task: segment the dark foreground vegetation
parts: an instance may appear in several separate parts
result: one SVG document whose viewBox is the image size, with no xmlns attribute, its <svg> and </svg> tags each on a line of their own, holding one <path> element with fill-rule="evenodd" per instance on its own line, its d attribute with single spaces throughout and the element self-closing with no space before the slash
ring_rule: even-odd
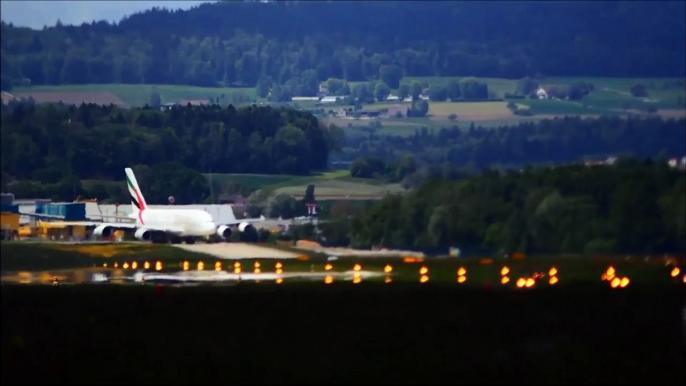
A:
<svg viewBox="0 0 686 386">
<path fill-rule="evenodd" d="M 501 2 L 496 5 L 476 2 L 300 2 L 276 1 L 271 3 L 226 1 L 203 5 L 188 11 L 152 10 L 130 16 L 115 25 L 102 21 L 74 26 L 59 25 L 38 31 L 2 23 L 2 87 L 8 89 L 15 85 L 46 85 L 104 83 L 257 86 L 266 95 L 271 84 L 284 85 L 292 95 L 314 95 L 318 90 L 318 82 L 333 78 L 351 81 L 381 80 L 394 89 L 403 77 L 448 76 L 471 76 L 518 79 L 527 75 L 648 77 L 655 76 L 684 76 L 684 2 Z"/>
<path fill-rule="evenodd" d="M 295 285 L 231 287 L 162 288 L 159 293 L 154 286 L 3 286 L 2 291 L 2 383 L 75 383 L 79 384 L 190 383 L 220 384 L 235 383 L 306 384 L 328 383 L 443 384 L 535 382 L 550 384 L 683 384 L 685 380 L 684 332 L 681 325 L 682 289 L 677 287 L 578 288 L 485 292 L 456 287 L 367 285 L 353 287 L 349 284 L 315 288 Z"/>
</svg>

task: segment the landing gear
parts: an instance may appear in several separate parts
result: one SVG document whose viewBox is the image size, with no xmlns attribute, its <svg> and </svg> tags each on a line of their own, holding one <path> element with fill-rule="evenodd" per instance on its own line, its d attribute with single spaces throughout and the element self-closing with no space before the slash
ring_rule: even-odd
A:
<svg viewBox="0 0 686 386">
<path fill-rule="evenodd" d="M 153 244 L 166 244 L 167 242 L 167 238 L 165 233 L 161 232 L 152 232 L 151 235 L 151 240 Z"/>
<path fill-rule="evenodd" d="M 189 236 L 185 238 L 186 245 L 187 244 L 194 244 L 195 242 L 195 237 L 191 236 Z"/>
</svg>

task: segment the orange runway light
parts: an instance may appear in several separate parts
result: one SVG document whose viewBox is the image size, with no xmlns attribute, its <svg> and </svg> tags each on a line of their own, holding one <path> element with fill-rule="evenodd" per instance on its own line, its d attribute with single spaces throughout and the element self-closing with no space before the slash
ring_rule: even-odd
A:
<svg viewBox="0 0 686 386">
<path fill-rule="evenodd" d="M 458 276 L 462 276 L 466 274 L 466 269 L 464 267 L 460 267 L 457 272 Z"/>
<path fill-rule="evenodd" d="M 324 271 L 329 271 L 333 269 L 331 268 L 333 268 L 331 264 L 326 264 L 324 268 L 326 270 Z"/>
<path fill-rule="evenodd" d="M 392 267 L 390 265 L 386 265 L 384 268 L 384 272 L 386 273 L 390 273 L 392 271 Z"/>
<path fill-rule="evenodd" d="M 105 264 L 104 262 L 103 267 L 107 267 L 108 266 L 106 262 Z"/>
<path fill-rule="evenodd" d="M 552 267 L 549 271 L 549 275 L 551 276 L 555 276 L 558 272 L 558 270 L 554 267 Z"/>
<path fill-rule="evenodd" d="M 327 275 L 325 278 L 325 284 L 329 284 L 333 282 L 333 277 L 331 275 Z"/>
<path fill-rule="evenodd" d="M 506 266 L 502 268 L 500 272 L 502 276 L 506 276 L 510 271 L 510 269 Z"/>
<path fill-rule="evenodd" d="M 200 260 L 197 264 L 197 270 L 204 270 L 204 263 L 201 261 Z"/>
<path fill-rule="evenodd" d="M 157 261 L 156 264 L 155 269 L 158 271 L 162 270 L 162 263 L 161 261 Z"/>
<path fill-rule="evenodd" d="M 503 276 L 501 279 L 501 284 L 505 285 L 506 284 L 510 281 L 509 277 L 507 276 Z"/>
<path fill-rule="evenodd" d="M 280 268 L 279 268 L 277 269 L 276 270 L 276 274 L 282 274 L 283 272 L 284 271 Z"/>
<path fill-rule="evenodd" d="M 254 264 L 255 269 L 256 268 L 260 268 L 261 265 L 260 264 L 257 260 Z"/>
<path fill-rule="evenodd" d="M 386 276 L 384 282 L 386 283 L 390 283 L 392 281 L 391 277 Z"/>
<path fill-rule="evenodd" d="M 559 281 L 557 277 L 556 276 L 552 276 L 551 278 L 550 276 L 549 283 L 550 285 L 554 285 L 555 284 Z"/>
<path fill-rule="evenodd" d="M 361 278 L 359 276 L 355 276 L 357 277 L 354 277 L 353 282 L 355 284 L 357 284 L 361 282 Z"/>
<path fill-rule="evenodd" d="M 428 273 L 428 268 L 426 266 L 422 266 L 419 271 L 419 273 L 422 275 L 426 275 L 424 274 Z"/>
<path fill-rule="evenodd" d="M 183 270 L 185 271 L 189 270 L 189 263 L 188 261 L 184 261 L 183 264 Z"/>
<path fill-rule="evenodd" d="M 361 269 L 361 265 L 359 264 L 355 264 L 353 268 L 356 271 L 360 271 Z"/>
<path fill-rule="evenodd" d="M 283 266 L 281 262 L 277 262 L 275 266 L 276 269 L 281 269 Z"/>
<path fill-rule="evenodd" d="M 241 268 L 239 267 L 235 267 L 234 269 L 234 273 L 241 273 Z"/>
<path fill-rule="evenodd" d="M 144 269 L 149 269 L 150 267 L 150 263 L 147 261 L 145 261 L 144 264 Z"/>
<path fill-rule="evenodd" d="M 215 264 L 215 270 L 217 271 L 221 271 L 222 268 L 221 263 L 222 262 L 217 261 Z"/>
<path fill-rule="evenodd" d="M 255 268 L 254 271 L 254 273 L 258 274 L 262 272 L 261 271 L 260 268 Z"/>
<path fill-rule="evenodd" d="M 460 284 L 465 282 L 466 280 L 466 276 L 460 275 L 462 276 L 459 276 L 457 280 Z"/>
<path fill-rule="evenodd" d="M 683 278 L 683 283 L 686 283 L 686 275 L 684 275 Z"/>
<path fill-rule="evenodd" d="M 424 283 L 428 281 L 429 279 L 430 278 L 426 275 L 422 275 L 420 279 L 420 283 Z"/>
<path fill-rule="evenodd" d="M 527 288 L 528 288 L 532 287 L 535 283 L 535 280 L 532 278 L 527 278 L 525 284 Z"/>
<path fill-rule="evenodd" d="M 671 271 L 671 276 L 673 277 L 677 277 L 680 273 L 680 269 L 678 267 L 674 267 Z"/>
<path fill-rule="evenodd" d="M 118 264 L 116 261 L 114 264 L 114 268 L 118 268 Z"/>
<path fill-rule="evenodd" d="M 616 278 L 613 278 L 611 282 L 611 286 L 612 288 L 616 288 L 620 285 L 621 281 L 619 278 L 615 277 Z"/>
<path fill-rule="evenodd" d="M 123 267 L 124 269 L 128 269 L 129 265 L 127 262 L 124 262 Z"/>
<path fill-rule="evenodd" d="M 137 269 L 138 265 L 139 264 L 135 261 L 131 263 L 133 264 L 131 265 L 132 269 Z"/>
<path fill-rule="evenodd" d="M 277 278 L 276 281 L 277 284 L 281 284 L 283 281 L 283 279 L 281 278 Z"/>
<path fill-rule="evenodd" d="M 630 283 L 630 281 L 628 277 L 623 277 L 620 281 L 620 287 L 624 288 L 625 287 Z"/>
<path fill-rule="evenodd" d="M 616 272 L 615 268 L 611 266 L 606 270 L 607 277 L 608 276 L 610 278 L 614 277 Z"/>
</svg>

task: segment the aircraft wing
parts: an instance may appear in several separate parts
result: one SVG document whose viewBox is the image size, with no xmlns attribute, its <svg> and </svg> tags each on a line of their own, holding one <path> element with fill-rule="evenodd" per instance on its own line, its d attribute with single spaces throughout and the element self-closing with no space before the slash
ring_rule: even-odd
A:
<svg viewBox="0 0 686 386">
<path fill-rule="evenodd" d="M 108 226 L 118 230 L 121 229 L 145 229 L 151 231 L 159 232 L 163 232 L 168 234 L 179 235 L 185 231 L 182 227 L 174 225 L 154 226 L 143 225 L 139 227 L 134 223 L 107 222 L 106 222 L 94 222 L 90 224 L 98 226 Z M 73 225 L 84 225 L 86 222 L 74 222 Z"/>
<path fill-rule="evenodd" d="M 74 226 L 108 226 L 118 230 L 126 229 L 129 230 L 135 230 L 140 228 L 135 223 L 117 222 L 104 222 L 82 221 L 55 221 L 57 222 L 50 222 L 57 225 Z M 183 229 L 181 227 L 172 225 L 166 225 L 162 227 L 156 226 L 146 226 L 140 227 L 151 231 L 155 231 L 178 235 L 183 233 Z"/>
<path fill-rule="evenodd" d="M 43 218 L 61 220 L 65 217 L 62 216 L 44 214 L 40 213 L 33 213 L 19 212 L 19 215 L 24 216 Z M 134 219 L 128 216 L 104 215 L 94 215 L 94 217 L 110 218 L 114 218 L 122 220 L 121 223 L 134 223 L 135 221 Z M 87 221 L 85 222 L 80 222 L 77 224 L 68 224 L 71 225 L 83 225 L 90 226 L 86 224 L 100 224 L 104 221 L 93 221 L 89 222 Z"/>
</svg>

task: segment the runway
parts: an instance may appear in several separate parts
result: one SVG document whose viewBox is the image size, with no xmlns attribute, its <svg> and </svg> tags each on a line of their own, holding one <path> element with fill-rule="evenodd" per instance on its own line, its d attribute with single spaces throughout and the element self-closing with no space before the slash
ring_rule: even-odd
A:
<svg viewBox="0 0 686 386">
<path fill-rule="evenodd" d="M 201 244 L 173 244 L 173 246 L 192 252 L 207 254 L 222 259 L 247 259 L 251 258 L 272 259 L 293 259 L 299 257 L 297 253 L 283 251 L 276 249 L 241 243 L 231 242 L 233 243 Z"/>
</svg>

